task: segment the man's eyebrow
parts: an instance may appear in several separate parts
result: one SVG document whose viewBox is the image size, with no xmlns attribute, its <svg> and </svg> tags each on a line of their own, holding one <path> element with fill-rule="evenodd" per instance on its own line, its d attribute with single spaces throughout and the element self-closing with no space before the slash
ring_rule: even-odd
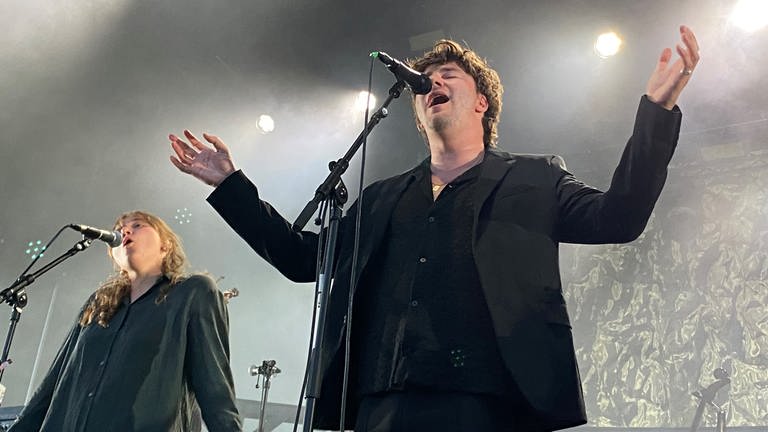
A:
<svg viewBox="0 0 768 432">
<path fill-rule="evenodd" d="M 456 71 L 461 70 L 461 68 L 455 65 L 443 65 L 427 73 L 427 75 L 430 75 L 434 73 L 445 72 Z"/>
</svg>

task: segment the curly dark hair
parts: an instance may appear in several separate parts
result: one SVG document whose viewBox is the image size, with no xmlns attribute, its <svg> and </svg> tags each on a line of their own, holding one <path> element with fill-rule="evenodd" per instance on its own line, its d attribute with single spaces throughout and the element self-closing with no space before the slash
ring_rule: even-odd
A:
<svg viewBox="0 0 768 432">
<path fill-rule="evenodd" d="M 454 62 L 474 79 L 477 91 L 484 95 L 488 102 L 488 108 L 482 120 L 484 135 L 483 139 L 485 148 L 495 147 L 497 143 L 499 118 L 502 108 L 502 100 L 503 88 L 498 73 L 489 66 L 487 62 L 473 51 L 466 48 L 452 40 L 443 39 L 436 42 L 431 50 L 425 53 L 420 57 L 409 61 L 411 67 L 418 71 L 422 72 L 432 65 L 439 65 Z M 425 129 L 416 115 L 416 125 L 426 142 L 427 140 Z"/>
</svg>

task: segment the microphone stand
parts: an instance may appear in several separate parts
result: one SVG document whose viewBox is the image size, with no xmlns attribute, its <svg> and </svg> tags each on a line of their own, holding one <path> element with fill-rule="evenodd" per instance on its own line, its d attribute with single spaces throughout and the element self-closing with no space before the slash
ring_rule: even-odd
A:
<svg viewBox="0 0 768 432">
<path fill-rule="evenodd" d="M 723 368 L 717 368 L 713 373 L 717 380 L 705 388 L 698 391 L 693 392 L 692 395 L 699 400 L 691 427 L 689 432 L 696 432 L 702 419 L 705 408 L 707 405 L 714 407 L 717 411 L 717 423 L 716 432 L 725 432 L 726 424 L 726 412 L 724 408 L 714 403 L 714 399 L 718 391 L 723 387 L 730 384 L 730 377 L 728 372 Z"/>
<path fill-rule="evenodd" d="M 24 308 L 27 304 L 28 300 L 25 290 L 26 287 L 30 285 L 40 276 L 67 259 L 88 248 L 92 244 L 92 239 L 85 238 L 75 244 L 72 248 L 32 274 L 20 276 L 10 287 L 0 291 L 0 303 L 6 302 L 11 308 L 10 324 L 0 360 L 0 364 L 4 364 L 9 361 L 8 357 L 17 326 Z M 0 368 L 0 381 L 1 383 L 5 368 Z"/>
<path fill-rule="evenodd" d="M 347 192 L 341 180 L 341 176 L 347 169 L 352 158 L 359 148 L 376 125 L 389 114 L 387 108 L 392 101 L 400 96 L 406 85 L 402 80 L 398 80 L 389 90 L 389 95 L 380 108 L 373 114 L 371 118 L 345 155 L 337 161 L 329 164 L 331 172 L 322 184 L 317 188 L 314 198 L 308 202 L 292 226 L 297 231 L 302 230 L 317 209 L 321 202 L 327 202 L 330 213 L 327 231 L 327 238 L 321 259 L 321 269 L 316 282 L 316 291 L 318 299 L 318 316 L 307 374 L 306 408 L 303 423 L 303 431 L 308 432 L 313 430 L 316 400 L 320 397 L 321 380 L 323 339 L 326 321 L 326 313 L 328 298 L 325 294 L 330 292 L 330 285 L 333 278 L 333 271 L 339 223 L 342 215 L 341 207 L 347 201 Z M 342 400 L 340 404 L 345 404 L 346 400 Z M 352 325 L 348 321 L 345 325 Z"/>
<path fill-rule="evenodd" d="M 260 388 L 259 379 L 262 375 L 264 378 L 262 389 L 262 398 L 259 413 L 259 423 L 257 432 L 264 432 L 265 415 L 269 390 L 271 386 L 271 377 L 280 373 L 282 371 L 276 365 L 276 360 L 264 360 L 261 366 L 254 365 L 250 367 L 249 372 L 251 376 L 257 375 L 257 381 L 256 388 Z"/>
</svg>

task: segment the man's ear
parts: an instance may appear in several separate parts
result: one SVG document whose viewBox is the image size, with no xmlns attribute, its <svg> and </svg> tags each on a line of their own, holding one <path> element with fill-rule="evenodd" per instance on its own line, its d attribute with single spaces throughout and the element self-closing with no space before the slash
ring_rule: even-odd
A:
<svg viewBox="0 0 768 432">
<path fill-rule="evenodd" d="M 488 101 L 485 95 L 479 92 L 475 108 L 476 112 L 480 113 L 484 113 L 488 110 L 489 105 Z"/>
</svg>

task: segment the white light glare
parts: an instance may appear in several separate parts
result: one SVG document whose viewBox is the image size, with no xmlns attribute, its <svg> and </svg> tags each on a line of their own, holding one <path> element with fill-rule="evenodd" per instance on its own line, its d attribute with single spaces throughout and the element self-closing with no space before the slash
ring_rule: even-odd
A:
<svg viewBox="0 0 768 432">
<path fill-rule="evenodd" d="M 366 107 L 366 101 L 368 101 L 368 108 L 371 110 L 375 109 L 376 105 L 376 97 L 372 94 L 370 95 L 370 99 L 368 99 L 368 95 L 369 95 L 367 91 L 361 91 L 358 95 L 355 104 L 355 109 L 360 112 L 365 111 Z"/>
<path fill-rule="evenodd" d="M 265 134 L 274 131 L 275 127 L 275 123 L 272 117 L 263 113 L 259 118 L 257 122 L 257 126 L 260 131 Z"/>
<path fill-rule="evenodd" d="M 599 35 L 594 45 L 595 51 L 599 57 L 606 58 L 617 54 L 623 42 L 619 35 L 614 32 L 607 32 Z"/>
<path fill-rule="evenodd" d="M 740 0 L 736 5 L 730 17 L 730 21 L 737 26 L 748 32 L 753 32 L 762 28 L 768 25 L 768 1 L 764 0 Z"/>
</svg>

